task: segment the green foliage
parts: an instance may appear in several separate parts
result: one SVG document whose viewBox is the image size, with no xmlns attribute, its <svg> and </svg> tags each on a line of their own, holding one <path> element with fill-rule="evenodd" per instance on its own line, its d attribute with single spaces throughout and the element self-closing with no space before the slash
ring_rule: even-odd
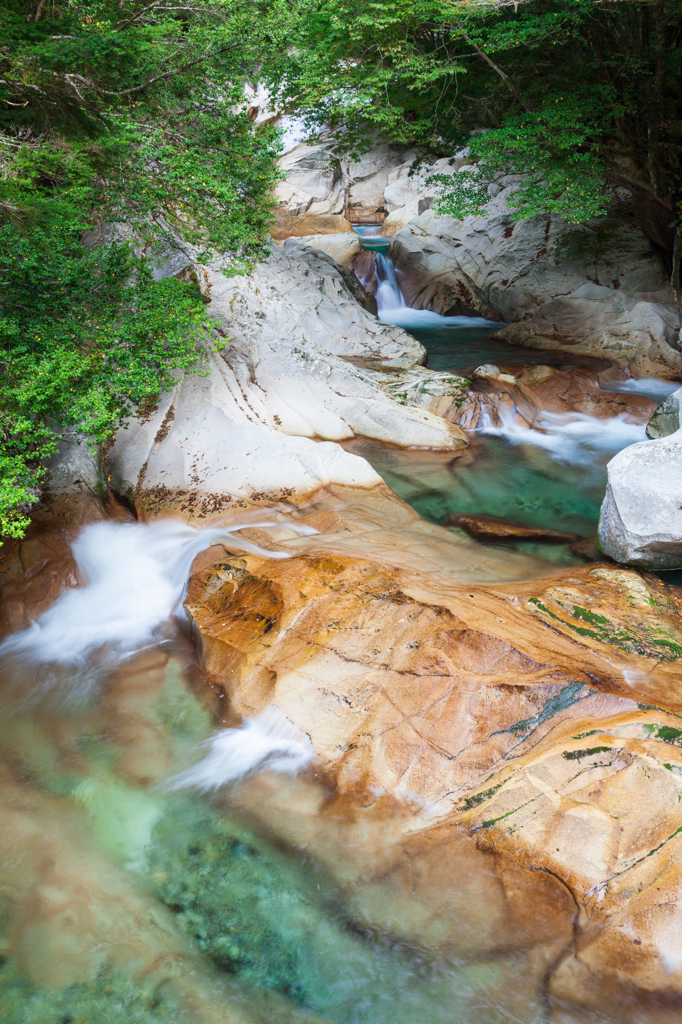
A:
<svg viewBox="0 0 682 1024">
<path fill-rule="evenodd" d="M 476 169 L 451 176 L 435 175 L 429 180 L 440 185 L 440 196 L 436 211 L 458 218 L 482 213 L 489 200 L 489 183 L 504 180 L 507 175 L 520 175 L 507 197 L 508 205 L 515 210 L 512 220 L 530 219 L 542 213 L 556 214 L 573 223 L 579 223 L 606 213 L 610 196 L 598 144 L 599 132 L 596 124 L 587 122 L 580 109 L 562 96 L 542 110 L 508 118 L 503 127 L 472 138 L 470 145 L 471 156 L 477 163 Z"/>
<path fill-rule="evenodd" d="M 627 3 L 601 3 L 594 0 L 524 0 L 518 3 L 481 0 L 300 0 L 297 10 L 304 13 L 290 29 L 297 40 L 296 57 L 287 68 L 277 67 L 275 84 L 286 101 L 307 111 L 311 126 L 331 134 L 338 149 L 359 153 L 378 135 L 397 143 L 421 147 L 422 160 L 450 154 L 469 143 L 476 170 L 439 177 L 440 211 L 458 217 L 480 213 L 488 200 L 488 185 L 508 175 L 523 175 L 508 197 L 518 219 L 548 212 L 578 223 L 604 213 L 616 186 L 629 189 L 642 212 L 641 225 L 654 243 L 668 250 L 679 278 L 679 258 L 673 254 L 673 231 L 682 222 L 682 0 L 633 0 Z"/>
<path fill-rule="evenodd" d="M 199 357 L 198 339 L 202 331 L 204 307 L 197 289 L 170 278 L 156 284 L 143 260 L 133 256 L 127 244 L 117 243 L 88 250 L 83 248 L 77 224 L 62 222 L 23 233 L 12 223 L 0 228 L 0 270 L 2 274 L 3 304 L 0 325 L 0 471 L 3 483 L 2 533 L 19 537 L 27 522 L 20 508 L 36 499 L 43 474 L 42 462 L 56 451 L 59 428 L 74 427 L 96 442 L 104 442 L 123 418 L 141 407 L 153 405 L 162 389 L 171 383 L 173 370 L 191 368 Z"/>
<path fill-rule="evenodd" d="M 274 66 L 281 47 L 277 31 L 260 5 L 233 0 L 198 0 L 190 7 L 133 0 L 53 0 L 49 3 L 0 0 L 0 193 L 0 375 L 0 533 L 18 537 L 26 529 L 28 509 L 39 497 L 44 460 L 54 453 L 62 429 L 72 427 L 93 443 L 104 442 L 125 416 L 153 404 L 178 370 L 190 370 L 200 359 L 204 307 L 197 289 L 174 280 L 154 282 L 143 257 L 171 233 L 208 252 L 217 251 L 230 257 L 230 273 L 243 273 L 264 256 L 280 133 L 270 123 L 254 127 L 244 108 L 244 84 L 269 51 Z M 84 231 L 124 223 L 129 241 L 86 246 Z"/>
</svg>

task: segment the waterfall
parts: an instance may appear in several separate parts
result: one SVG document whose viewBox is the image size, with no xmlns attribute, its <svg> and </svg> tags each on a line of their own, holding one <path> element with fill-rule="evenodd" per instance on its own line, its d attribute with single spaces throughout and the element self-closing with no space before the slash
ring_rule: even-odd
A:
<svg viewBox="0 0 682 1024">
<path fill-rule="evenodd" d="M 407 308 L 396 279 L 393 263 L 387 256 L 377 252 L 375 257 L 376 285 L 376 296 L 379 320 L 384 319 L 384 314 Z"/>
<path fill-rule="evenodd" d="M 201 530 L 170 520 L 150 524 L 102 522 L 85 527 L 72 547 L 82 585 L 65 591 L 52 607 L 27 629 L 12 635 L 0 644 L 0 671 L 13 682 L 18 704 L 29 704 L 56 690 L 68 704 L 87 700 L 98 689 L 101 679 L 125 658 L 162 640 L 164 624 L 174 615 L 184 615 L 181 603 L 193 559 L 203 550 L 222 541 L 232 548 L 271 558 L 289 558 L 288 552 L 264 550 L 233 532 L 250 527 L 287 529 L 299 534 L 316 533 L 309 527 L 286 520 L 263 522 L 255 518 L 250 522 Z"/>
<path fill-rule="evenodd" d="M 380 252 L 376 252 L 375 259 L 377 314 L 379 321 L 398 326 L 407 330 L 443 328 L 464 330 L 483 329 L 489 332 L 505 324 L 492 322 L 479 317 L 451 316 L 446 317 L 427 309 L 413 309 L 407 305 L 398 285 L 392 260 Z"/>
</svg>

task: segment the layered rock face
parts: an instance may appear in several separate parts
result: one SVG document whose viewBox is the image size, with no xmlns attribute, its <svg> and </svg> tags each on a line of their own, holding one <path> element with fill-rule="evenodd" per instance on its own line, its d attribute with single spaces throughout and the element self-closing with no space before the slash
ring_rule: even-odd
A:
<svg viewBox="0 0 682 1024">
<path fill-rule="evenodd" d="M 468 959 L 517 954 L 517 970 L 534 980 L 527 998 L 543 1001 L 552 1022 L 582 1022 L 588 1012 L 629 1024 L 674 1020 L 660 1013 L 662 1000 L 676 1005 L 682 994 L 678 914 L 681 756 L 679 665 L 682 654 L 681 592 L 631 570 L 598 564 L 526 583 L 474 584 L 445 566 L 433 572 L 428 554 L 413 557 L 411 540 L 394 525 L 392 546 L 371 543 L 347 507 L 311 508 L 304 518 L 323 532 L 309 552 L 277 565 L 212 549 L 196 562 L 186 604 L 200 640 L 202 663 L 213 686 L 224 692 L 231 713 L 254 715 L 273 702 L 313 741 L 322 775 L 285 784 L 264 776 L 244 786 L 236 799 L 289 843 L 316 857 L 342 884 L 356 923 Z"/>
<path fill-rule="evenodd" d="M 427 211 L 394 236 L 390 250 L 407 304 L 443 313 L 458 312 L 465 306 L 488 318 L 509 323 L 499 335 L 518 345 L 605 357 L 637 374 L 673 378 L 682 374 L 682 357 L 679 350 L 679 321 L 663 263 L 631 219 L 611 217 L 585 225 L 572 226 L 558 218 L 544 217 L 513 223 L 505 201 L 513 186 L 509 185 L 490 202 L 484 216 L 457 221 Z"/>
<path fill-rule="evenodd" d="M 356 301 L 362 290 L 331 258 L 290 241 L 284 250 L 278 250 L 249 277 L 227 278 L 218 267 L 206 271 L 208 310 L 226 344 L 221 352 L 206 353 L 204 376 L 185 376 L 148 419 L 133 421 L 119 433 L 109 455 L 108 476 L 115 490 L 134 498 L 139 509 L 171 510 L 189 514 L 215 512 L 235 501 L 301 500 L 330 483 L 363 488 L 375 487 L 381 480 L 367 462 L 331 443 L 361 435 L 404 446 L 456 449 L 467 444 L 462 429 L 425 410 L 401 406 L 361 364 L 392 368 L 410 366 L 424 358 L 424 348 L 401 329 L 382 325 Z"/>
</svg>

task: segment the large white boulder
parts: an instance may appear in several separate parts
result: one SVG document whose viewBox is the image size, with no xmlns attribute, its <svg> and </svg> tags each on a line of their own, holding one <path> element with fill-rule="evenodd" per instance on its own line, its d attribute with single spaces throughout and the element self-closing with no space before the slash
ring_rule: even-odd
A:
<svg viewBox="0 0 682 1024">
<path fill-rule="evenodd" d="M 213 512 L 240 500 L 273 500 L 304 497 L 331 483 L 369 489 L 381 481 L 367 461 L 344 451 L 338 444 L 316 442 L 305 437 L 292 437 L 280 432 L 254 416 L 235 375 L 217 354 L 207 358 L 208 376 L 185 376 L 172 391 L 164 395 L 155 413 L 147 420 L 134 420 L 118 434 L 109 458 L 109 478 L 115 490 L 141 502 L 149 512 L 180 506 L 193 515 Z"/>
<path fill-rule="evenodd" d="M 380 363 L 385 366 L 405 368 L 424 361 L 426 352 L 422 345 L 402 329 L 381 324 L 361 304 L 363 290 L 355 278 L 344 273 L 331 257 L 292 238 L 287 240 L 282 248 L 274 248 L 270 257 L 249 276 L 227 277 L 216 267 L 208 271 L 210 282 L 210 315 L 220 323 L 236 344 L 242 345 L 256 343 L 265 333 L 269 337 L 307 345 L 320 352 L 344 358 Z"/>
<path fill-rule="evenodd" d="M 682 433 L 678 432 L 668 437 L 636 443 L 619 452 L 608 464 L 608 485 L 600 516 L 598 539 L 601 550 L 616 561 L 643 568 L 670 569 L 682 567 Z"/>
<path fill-rule="evenodd" d="M 383 385 L 376 368 L 405 369 L 424 359 L 423 347 L 399 328 L 382 325 L 355 300 L 352 281 L 329 256 L 291 241 L 250 276 L 227 277 L 218 266 L 198 269 L 198 276 L 205 282 L 209 313 L 227 343 L 222 351 L 205 354 L 204 376 L 184 375 L 148 420 L 135 419 L 119 432 L 109 455 L 108 474 L 115 490 L 129 495 L 146 514 L 164 511 L 207 515 L 237 501 L 301 500 L 328 484 L 370 488 L 381 482 L 366 460 L 348 453 L 336 443 L 360 435 L 402 446 L 452 450 L 467 444 L 462 429 L 425 409 L 402 406 Z"/>
<path fill-rule="evenodd" d="M 682 356 L 679 350 L 679 320 L 663 262 L 630 218 L 614 215 L 583 225 L 571 225 L 557 217 L 545 216 L 513 223 L 506 201 L 515 184 L 510 183 L 489 203 L 485 215 L 457 221 L 428 210 L 392 237 L 390 251 L 407 304 L 441 313 L 474 311 L 493 320 L 509 323 L 501 333 L 508 340 L 526 347 L 561 350 L 607 358 L 641 375 L 673 377 L 682 374 Z"/>
</svg>

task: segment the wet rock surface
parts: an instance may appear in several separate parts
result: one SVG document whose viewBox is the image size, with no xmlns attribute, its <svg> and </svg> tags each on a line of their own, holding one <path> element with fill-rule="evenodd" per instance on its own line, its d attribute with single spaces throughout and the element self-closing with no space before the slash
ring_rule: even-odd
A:
<svg viewBox="0 0 682 1024">
<path fill-rule="evenodd" d="M 587 567 L 529 583 L 463 585 L 445 571 L 437 579 L 410 560 L 384 552 L 382 561 L 351 558 L 332 533 L 323 551 L 275 564 L 213 552 L 203 555 L 190 582 L 186 606 L 200 638 L 202 663 L 213 686 L 224 692 L 231 713 L 252 715 L 273 701 L 312 739 L 326 782 L 277 785 L 262 779 L 245 784 L 240 800 L 286 839 L 316 852 L 330 871 L 341 871 L 357 919 L 475 956 L 508 949 L 543 950 L 537 983 L 551 1006 L 551 1020 L 580 1020 L 587 1010 L 610 1016 L 614 988 L 636 994 L 636 1011 L 624 1000 L 618 1020 L 656 1022 L 660 997 L 680 998 L 682 972 L 661 953 L 678 924 L 674 893 L 679 885 L 680 782 L 682 621 L 680 591 L 646 575 L 612 566 Z M 297 801 L 302 813 L 289 825 L 283 808 Z M 409 891 L 410 910 L 403 918 L 397 909 Z"/>
<path fill-rule="evenodd" d="M 606 357 L 638 374 L 676 378 L 682 366 L 678 349 L 679 320 L 661 260 L 632 221 L 615 217 L 595 225 L 570 226 L 558 218 L 541 218 L 513 223 L 505 204 L 507 186 L 489 204 L 485 216 L 457 221 L 426 211 L 393 236 L 390 251 L 407 305 L 444 313 L 466 310 L 509 324 L 499 335 L 516 345 Z M 593 268 L 587 277 L 586 265 Z"/>
</svg>

